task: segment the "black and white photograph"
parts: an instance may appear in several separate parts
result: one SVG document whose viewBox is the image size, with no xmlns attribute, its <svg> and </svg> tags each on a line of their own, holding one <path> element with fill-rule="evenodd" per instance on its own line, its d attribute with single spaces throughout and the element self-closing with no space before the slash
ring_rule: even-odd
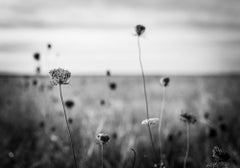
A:
<svg viewBox="0 0 240 168">
<path fill-rule="evenodd" d="M 0 0 L 0 168 L 240 168 L 240 0 L 234 0 Z"/>
</svg>

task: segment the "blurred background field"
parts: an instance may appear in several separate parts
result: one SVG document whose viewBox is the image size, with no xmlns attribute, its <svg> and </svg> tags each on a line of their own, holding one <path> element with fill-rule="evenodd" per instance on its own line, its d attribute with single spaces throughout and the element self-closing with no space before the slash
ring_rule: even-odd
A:
<svg viewBox="0 0 240 168">
<path fill-rule="evenodd" d="M 63 93 L 66 104 L 75 146 L 80 167 L 84 168 L 99 167 L 100 163 L 100 153 L 96 138 L 97 132 L 105 132 L 109 134 L 112 140 L 104 148 L 104 164 L 105 168 L 131 167 L 133 155 L 130 148 L 136 149 L 137 155 L 136 168 L 153 167 L 154 162 L 146 125 L 141 125 L 141 121 L 146 119 L 144 99 L 141 76 L 126 76 L 73 76 L 69 85 L 63 86 Z M 210 160 L 212 147 L 216 145 L 220 146 L 231 155 L 231 167 L 240 167 L 240 140 L 239 136 L 240 122 L 239 114 L 240 106 L 239 76 L 170 76 L 170 85 L 167 89 L 167 96 L 163 124 L 163 152 L 169 167 L 182 167 L 186 146 L 186 127 L 179 119 L 182 110 L 197 115 L 197 123 L 191 127 L 191 140 L 190 157 L 188 163 L 189 167 L 195 168 L 204 167 Z M 68 137 L 57 86 L 53 87 L 49 82 L 49 77 L 21 76 L 0 76 L 0 140 L 0 167 L 26 168 L 47 167 L 69 168 L 74 166 Z M 161 108 L 162 88 L 159 84 L 159 76 L 147 76 L 147 91 L 149 99 L 150 117 L 158 117 Z M 152 126 L 155 143 L 158 149 L 158 126 Z"/>
</svg>

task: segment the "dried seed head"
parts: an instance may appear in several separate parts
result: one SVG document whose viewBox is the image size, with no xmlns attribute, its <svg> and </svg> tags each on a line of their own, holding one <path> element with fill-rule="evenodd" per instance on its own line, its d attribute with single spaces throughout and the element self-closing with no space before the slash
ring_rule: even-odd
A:
<svg viewBox="0 0 240 168">
<path fill-rule="evenodd" d="M 167 87 L 169 85 L 170 79 L 169 77 L 162 77 L 161 79 L 160 77 L 160 82 L 161 86 Z"/>
<path fill-rule="evenodd" d="M 135 29 L 136 33 L 137 36 L 141 36 L 145 31 L 145 26 L 141 25 L 136 25 Z"/>
<path fill-rule="evenodd" d="M 49 51 L 52 47 L 52 46 L 49 42 L 47 45 L 47 49 L 49 49 Z"/>
<path fill-rule="evenodd" d="M 196 117 L 191 114 L 190 114 L 186 112 L 184 114 L 183 112 L 180 116 L 180 118 L 183 122 L 187 123 L 192 124 L 196 123 L 197 119 L 196 121 Z"/>
<path fill-rule="evenodd" d="M 41 60 L 40 59 L 40 53 L 37 52 L 33 54 L 34 59 L 37 61 Z"/>
<path fill-rule="evenodd" d="M 105 144 L 110 140 L 110 136 L 104 133 L 99 133 L 96 138 L 97 138 L 97 140 L 100 144 L 104 145 Z"/>
<path fill-rule="evenodd" d="M 215 146 L 212 151 L 212 159 L 216 162 L 225 162 L 229 160 L 230 158 L 229 154 L 225 152 L 217 146 Z"/>
<path fill-rule="evenodd" d="M 106 76 L 109 76 L 107 77 L 111 76 L 111 74 L 110 70 L 107 70 L 106 72 Z"/>
<path fill-rule="evenodd" d="M 67 100 L 65 103 L 66 107 L 70 109 L 73 108 L 74 104 L 74 101 L 70 100 Z"/>
<path fill-rule="evenodd" d="M 154 125 L 158 124 L 159 120 L 159 118 L 148 118 L 150 119 L 146 119 L 141 122 L 142 125 L 147 125 L 149 122 L 149 125 Z"/>
<path fill-rule="evenodd" d="M 63 68 L 57 68 L 59 69 L 54 69 L 49 72 L 49 73 L 51 77 L 51 84 L 54 85 L 69 84 L 70 76 L 71 78 L 71 73 L 67 70 L 61 69 Z"/>
</svg>

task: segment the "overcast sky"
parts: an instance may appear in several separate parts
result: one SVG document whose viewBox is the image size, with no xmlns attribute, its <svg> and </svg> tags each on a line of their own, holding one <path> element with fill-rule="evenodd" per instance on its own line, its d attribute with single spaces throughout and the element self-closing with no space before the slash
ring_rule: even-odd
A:
<svg viewBox="0 0 240 168">
<path fill-rule="evenodd" d="M 34 52 L 40 52 L 42 57 L 41 65 L 46 73 L 50 68 L 60 66 L 68 69 L 76 74 L 86 73 L 99 74 L 104 73 L 107 68 L 117 73 L 139 73 L 139 69 L 136 38 L 134 35 L 134 25 L 143 23 L 146 27 L 146 32 L 141 41 L 144 67 L 147 73 L 195 74 L 199 74 L 240 72 L 240 0 L 234 0 L 162 0 L 55 0 L 0 0 L 0 72 L 33 73 L 35 68 L 36 64 L 32 56 Z M 53 46 L 51 51 L 47 51 L 46 44 L 50 42 Z"/>
</svg>

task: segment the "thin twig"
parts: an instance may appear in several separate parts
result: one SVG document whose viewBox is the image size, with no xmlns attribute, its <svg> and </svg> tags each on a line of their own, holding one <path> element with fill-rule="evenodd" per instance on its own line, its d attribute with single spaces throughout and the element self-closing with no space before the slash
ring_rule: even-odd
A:
<svg viewBox="0 0 240 168">
<path fill-rule="evenodd" d="M 184 164 L 183 168 L 186 168 L 186 165 L 188 157 L 189 152 L 190 142 L 189 143 L 190 139 L 190 126 L 188 122 L 186 123 L 187 125 L 187 145 L 186 154 L 184 160 Z"/>
<path fill-rule="evenodd" d="M 64 102 L 62 93 L 62 89 L 61 84 L 59 84 L 60 96 L 60 97 L 62 104 L 64 113 L 64 117 L 67 125 L 67 128 L 69 136 L 72 149 L 74 159 L 75 165 L 76 168 L 78 168 L 77 163 L 76 157 L 74 149 L 74 147 L 71 134 L 69 125 L 68 121 L 68 117 L 67 116 Z"/>
<path fill-rule="evenodd" d="M 160 166 L 161 164 L 161 160 L 162 152 L 161 148 L 162 148 L 161 140 L 161 136 L 162 122 L 163 115 L 164 111 L 165 102 L 166 94 L 166 90 L 164 86 L 163 89 L 163 97 L 161 107 L 159 118 L 159 141 L 160 155 Z"/>
<path fill-rule="evenodd" d="M 139 61 L 141 69 L 142 74 L 143 86 L 144 90 L 145 102 L 146 109 L 147 121 L 149 118 L 148 101 L 146 87 L 145 76 L 142 63 L 141 56 L 141 49 L 140 42 L 140 38 L 139 35 L 137 40 L 138 44 L 139 58 Z M 157 155 L 154 144 L 152 135 L 150 125 L 148 121 L 148 129 L 149 135 L 153 150 L 156 160 L 157 162 Z"/>
</svg>

